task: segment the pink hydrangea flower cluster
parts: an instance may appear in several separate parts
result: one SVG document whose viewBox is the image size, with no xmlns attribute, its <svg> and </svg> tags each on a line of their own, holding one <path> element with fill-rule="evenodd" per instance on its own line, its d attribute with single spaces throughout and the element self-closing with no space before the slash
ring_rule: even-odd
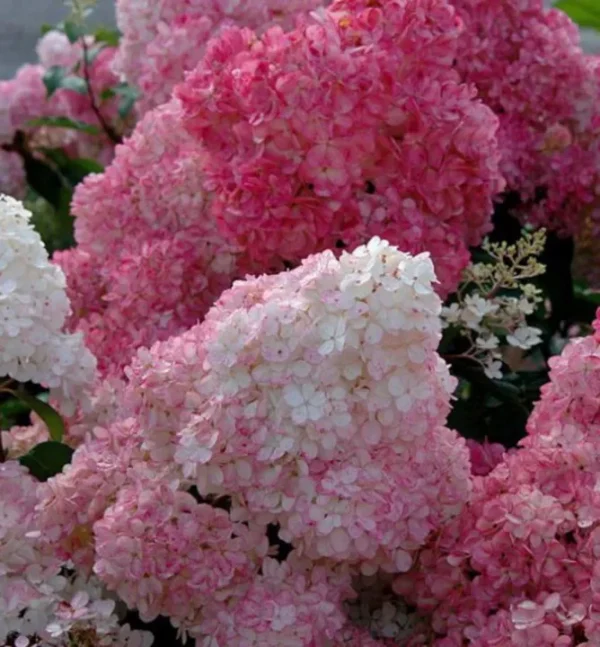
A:
<svg viewBox="0 0 600 647">
<path fill-rule="evenodd" d="M 561 447 L 534 447 L 520 449 L 488 476 L 476 481 L 473 499 L 460 516 L 449 523 L 420 556 L 420 569 L 397 580 L 396 591 L 417 603 L 420 612 L 430 612 L 433 627 L 440 638 L 436 645 L 447 647 L 462 645 L 465 637 L 473 647 L 490 647 L 497 644 L 509 644 L 518 647 L 594 645 L 600 637 L 600 625 L 595 607 L 597 588 L 600 498 L 598 488 L 600 472 L 598 439 Z"/>
<path fill-rule="evenodd" d="M 103 174 L 89 176 L 77 189 L 71 209 L 77 217 L 75 225 L 77 248 L 56 254 L 53 259 L 65 270 L 69 295 L 73 300 L 73 315 L 70 325 L 84 333 L 87 345 L 99 359 L 99 368 L 105 374 L 118 374 L 129 362 L 136 349 L 182 332 L 201 320 L 218 295 L 231 284 L 236 272 L 236 251 L 224 241 L 207 215 L 207 204 L 211 198 L 203 190 L 199 171 L 202 152 L 185 134 L 181 127 L 181 110 L 177 101 L 172 101 L 147 115 L 138 125 L 133 135 L 116 149 L 115 159 Z"/>
<path fill-rule="evenodd" d="M 600 439 L 597 420 L 598 400 L 600 395 L 599 338 L 597 334 L 572 341 L 559 356 L 551 360 L 550 382 L 543 387 L 541 397 L 529 421 L 528 437 L 487 476 L 475 479 L 473 497 L 461 514 L 447 524 L 419 555 L 418 568 L 396 580 L 396 591 L 416 604 L 420 612 L 430 614 L 432 627 L 437 634 L 439 647 L 458 647 L 466 639 L 475 647 L 509 644 L 517 647 L 595 645 L 600 639 L 600 617 L 596 610 L 598 590 L 600 525 Z"/>
<path fill-rule="evenodd" d="M 191 494 L 175 490 L 164 481 L 151 488 L 142 482 L 120 489 L 114 503 L 94 526 L 95 544 L 94 572 L 132 608 L 137 608 L 143 620 L 152 620 L 160 614 L 170 617 L 174 625 L 196 625 L 200 619 L 194 617 L 214 593 L 237 587 L 257 575 L 257 559 L 267 553 L 268 543 L 263 527 L 253 532 L 244 524 L 232 522 L 227 512 L 207 504 L 198 504 Z"/>
<path fill-rule="evenodd" d="M 227 511 L 197 501 L 181 489 L 182 485 L 168 467 L 151 462 L 141 447 L 142 432 L 133 419 L 126 419 L 106 429 L 96 428 L 94 436 L 76 450 L 71 466 L 41 487 L 41 505 L 39 527 L 57 556 L 73 561 L 80 572 L 94 571 L 124 601 L 137 609 L 145 620 L 152 620 L 159 614 L 167 615 L 175 626 L 198 638 L 198 644 L 238 647 L 284 644 L 311 645 L 322 644 L 348 623 L 341 603 L 353 595 L 348 571 L 303 562 L 291 556 L 280 568 L 266 555 L 268 546 L 265 526 L 237 521 Z"/>
<path fill-rule="evenodd" d="M 120 625 L 115 610 L 115 601 L 105 597 L 103 588 L 95 578 L 89 579 L 69 577 L 61 574 L 61 563 L 40 539 L 36 508 L 37 500 L 36 492 L 37 484 L 24 467 L 13 461 L 0 463 L 0 643 L 2 647 L 37 645 L 44 647 L 67 647 L 73 644 L 93 644 L 102 647 L 150 647 L 152 636 L 144 632 L 132 631 L 128 625 Z"/>
<path fill-rule="evenodd" d="M 45 69 L 49 69 L 54 66 L 64 67 L 72 70 L 81 58 L 81 46 L 78 42 L 72 44 L 66 34 L 60 31 L 54 30 L 49 30 L 41 37 L 36 46 L 36 51 L 39 62 Z"/>
<path fill-rule="evenodd" d="M 451 0 L 466 25 L 459 42 L 456 67 L 467 81 L 475 83 L 483 100 L 495 111 L 500 121 L 498 139 L 502 154 L 501 169 L 507 180 L 507 188 L 520 194 L 522 218 L 536 225 L 543 225 L 565 234 L 574 234 L 581 225 L 583 212 L 598 208 L 599 167 L 600 85 L 598 58 L 584 54 L 580 48 L 578 29 L 562 11 L 547 9 L 543 0 Z"/>
<path fill-rule="evenodd" d="M 2 495 L 0 499 L 0 643 L 4 642 L 9 634 L 17 628 L 20 612 L 39 595 L 34 583 L 29 581 L 28 574 L 34 574 L 35 569 L 44 570 L 51 565 L 36 552 L 33 540 L 28 540 L 27 534 L 34 529 L 34 513 L 36 502 L 36 483 L 24 467 L 13 461 L 0 463 L 0 482 Z"/>
<path fill-rule="evenodd" d="M 23 65 L 12 80 L 0 81 L 0 143 L 6 144 L 11 142 L 16 131 L 26 127 L 28 122 L 38 117 L 47 116 L 46 89 L 43 83 L 44 67 L 40 65 Z M 60 98 L 64 97 L 64 93 L 59 93 L 51 103 L 56 104 Z"/>
<path fill-rule="evenodd" d="M 24 65 L 18 71 L 15 77 L 9 81 L 0 81 L 0 192 L 18 199 L 24 198 L 26 187 L 26 181 L 23 161 L 17 152 L 10 150 L 15 133 L 28 122 L 36 118 L 46 116 L 47 106 L 45 101 L 46 91 L 42 81 L 44 70 L 40 65 Z"/>
<path fill-rule="evenodd" d="M 434 270 L 427 254 L 411 257 L 377 238 L 337 260 L 331 251 L 312 256 L 291 272 L 238 282 L 219 299 L 202 324 L 138 354 L 128 371 L 130 407 L 138 410 L 146 449 L 152 458 L 179 465 L 182 477 L 193 480 L 202 495 L 230 495 L 243 517 L 280 525 L 280 536 L 314 559 L 324 557 L 372 569 L 407 570 L 413 554 L 439 522 L 458 511 L 470 492 L 467 448 L 455 433 L 443 427 L 455 381 L 436 351 L 440 336 L 440 298 L 433 292 Z"/>
<path fill-rule="evenodd" d="M 103 517 L 106 510 L 115 500 L 120 489 L 129 483 L 143 480 L 148 488 L 153 481 L 173 481 L 172 469 L 167 466 L 154 466 L 141 449 L 141 429 L 134 419 L 124 417 L 114 421 L 110 426 L 96 426 L 85 441 L 76 450 L 69 465 L 65 467 L 62 473 L 40 486 L 39 526 L 52 543 L 54 552 L 64 561 L 71 561 L 84 572 L 90 572 L 94 562 L 93 524 Z"/>
<path fill-rule="evenodd" d="M 200 630 L 208 637 L 196 642 L 204 647 L 218 647 L 227 645 L 233 647 L 278 647 L 282 645 L 296 645 L 301 646 L 346 644 L 340 643 L 349 627 L 342 608 L 343 600 L 353 595 L 349 573 L 329 567 L 292 558 L 282 564 L 268 558 L 262 562 L 261 575 L 255 578 L 250 585 L 233 596 L 232 600 L 224 602 L 216 601 L 208 606 Z"/>
<path fill-rule="evenodd" d="M 379 1 L 340 1 L 314 14 L 288 35 L 274 27 L 259 38 L 248 29 L 228 28 L 207 46 L 205 58 L 176 91 L 185 108 L 186 128 L 206 149 L 202 166 L 207 188 L 214 193 L 211 211 L 224 232 L 249 253 L 249 271 L 263 271 L 286 261 L 294 265 L 309 254 L 340 245 L 355 246 L 378 234 L 412 253 L 431 251 L 443 294 L 455 288 L 468 258 L 467 246 L 476 245 L 490 228 L 491 200 L 505 186 L 498 170 L 499 156 L 495 138 L 497 121 L 490 110 L 476 99 L 473 87 L 462 84 L 452 66 L 462 27 L 452 8 L 444 0 L 393 0 L 380 7 Z"/>
<path fill-rule="evenodd" d="M 117 0 L 116 5 L 118 25 L 123 35 L 113 69 L 140 90 L 142 95 L 136 107 L 140 117 L 150 109 L 168 101 L 173 87 L 183 79 L 185 72 L 194 69 L 201 59 L 208 41 L 219 34 L 224 27 L 236 25 L 262 31 L 271 25 L 276 23 L 288 28 L 292 27 L 298 14 L 312 9 L 323 3 L 319 0 L 235 0 L 156 0 L 152 2 L 142 2 L 131 0 Z"/>
<path fill-rule="evenodd" d="M 221 93 L 229 93 L 236 57 L 224 54 L 234 40 L 240 47 L 251 32 L 226 31 L 212 44 L 207 61 L 182 89 L 185 107 L 176 98 L 147 114 L 116 154 L 114 162 L 103 174 L 90 177 L 78 188 L 73 202 L 78 248 L 55 256 L 68 278 L 70 296 L 76 304 L 71 326 L 83 331 L 105 374 L 119 373 L 137 349 L 182 332 L 202 319 L 208 308 L 233 279 L 247 272 L 278 271 L 284 259 L 297 263 L 308 254 L 344 242 L 352 246 L 383 230 L 407 251 L 432 250 L 442 293 L 454 288 L 468 258 L 467 245 L 475 244 L 489 227 L 490 197 L 501 188 L 494 135 L 496 123 L 489 111 L 472 98 L 472 90 L 459 84 L 450 66 L 459 29 L 451 8 L 433 0 L 426 21 L 413 0 L 404 9 L 393 2 L 396 23 L 384 29 L 381 11 L 356 5 L 356 15 L 341 7 L 288 36 L 275 29 L 264 52 L 258 40 L 248 57 L 274 56 L 272 83 L 313 78 L 312 105 L 282 104 L 283 88 L 273 90 L 279 116 L 246 128 L 254 98 L 233 110 L 211 103 L 202 107 L 208 121 L 202 141 L 190 136 L 185 126 L 196 132 L 200 113 L 198 79 L 204 78 Z M 337 170 L 323 171 L 321 179 L 305 176 L 320 168 L 319 155 L 329 150 L 343 167 L 344 185 L 333 186 L 327 178 Z M 317 33 L 324 43 L 341 37 L 345 44 L 321 59 L 307 47 Z M 252 172 L 243 157 L 254 155 L 251 130 L 273 142 L 266 157 L 254 157 Z M 371 64 L 378 66 L 380 107 L 373 102 Z M 237 165 L 246 169 L 237 190 L 225 177 Z M 359 37 L 378 41 L 355 57 L 352 41 Z M 311 184 L 316 190 L 284 204 L 301 184 Z M 236 132 L 246 133 L 234 163 L 224 158 L 234 151 Z M 398 77 L 395 55 L 411 60 L 402 79 Z M 346 85 L 333 85 L 328 70 L 337 68 Z M 275 133 L 280 126 L 301 134 L 282 138 Z M 403 25 L 404 41 L 396 43 L 394 29 Z M 445 173 L 430 173 L 435 156 Z M 418 107 L 406 93 L 425 97 Z M 376 139 L 379 143 L 373 154 L 364 152 Z M 241 200 L 233 212 L 224 203 Z M 295 71 L 286 78 L 286 59 Z M 342 93 L 331 103 L 332 88 Z M 262 84 L 258 74 L 246 82 Z M 399 112 L 394 106 L 399 100 L 405 108 Z M 380 190 L 370 191 L 376 180 Z"/>
<path fill-rule="evenodd" d="M 550 381 L 542 387 L 541 398 L 535 407 L 528 421 L 529 438 L 525 442 L 547 445 L 560 446 L 579 443 L 589 438 L 595 439 L 600 423 L 600 335 L 596 333 L 587 337 L 575 339 L 568 344 L 561 354 L 550 359 Z M 600 322 L 600 309 L 597 316 L 596 325 Z"/>
</svg>

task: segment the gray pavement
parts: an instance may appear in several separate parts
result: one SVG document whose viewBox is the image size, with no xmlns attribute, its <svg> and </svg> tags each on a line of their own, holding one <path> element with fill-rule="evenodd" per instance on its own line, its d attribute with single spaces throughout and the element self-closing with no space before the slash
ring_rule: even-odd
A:
<svg viewBox="0 0 600 647">
<path fill-rule="evenodd" d="M 21 64 L 36 61 L 35 46 L 40 34 L 40 26 L 45 23 L 55 24 L 64 18 L 68 12 L 63 0 L 0 0 L 0 79 L 10 78 Z M 114 25 L 114 0 L 98 0 L 97 6 L 90 19 L 90 24 L 99 24 Z"/>
</svg>

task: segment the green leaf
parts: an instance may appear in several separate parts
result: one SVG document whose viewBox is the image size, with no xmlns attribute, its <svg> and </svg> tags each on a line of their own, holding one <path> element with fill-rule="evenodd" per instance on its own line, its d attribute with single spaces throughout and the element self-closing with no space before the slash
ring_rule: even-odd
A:
<svg viewBox="0 0 600 647">
<path fill-rule="evenodd" d="M 88 93 L 88 89 L 87 82 L 82 77 L 71 75 L 64 78 L 62 82 L 62 88 L 70 90 L 78 93 L 83 95 Z"/>
<path fill-rule="evenodd" d="M 559 0 L 555 6 L 565 12 L 570 18 L 581 26 L 588 27 L 600 30 L 600 3 L 596 0 Z"/>
<path fill-rule="evenodd" d="M 86 80 L 77 76 L 70 75 L 66 68 L 59 66 L 53 66 L 48 69 L 44 75 L 43 80 L 47 93 L 47 97 L 51 96 L 59 89 L 67 89 L 82 94 L 86 94 L 88 90 Z"/>
<path fill-rule="evenodd" d="M 46 88 L 47 96 L 48 97 L 52 96 L 61 86 L 63 79 L 67 73 L 67 71 L 64 67 L 58 66 L 51 66 L 45 73 L 43 77 L 43 82 Z"/>
<path fill-rule="evenodd" d="M 64 186 L 64 181 L 60 174 L 47 164 L 40 160 L 31 156 L 27 156 L 24 160 L 27 181 L 30 187 L 41 197 L 51 204 L 55 209 L 60 206 L 62 199 L 62 190 Z"/>
<path fill-rule="evenodd" d="M 74 187 L 88 175 L 92 173 L 100 173 L 104 171 L 104 167 L 95 160 L 87 158 L 79 158 L 73 159 L 68 157 L 62 149 L 50 148 L 41 148 L 40 150 L 46 158 L 54 163 L 64 178 Z"/>
<path fill-rule="evenodd" d="M 48 23 L 43 23 L 40 29 L 40 34 L 43 36 L 49 32 L 54 30 L 57 28 L 56 27 Z"/>
<path fill-rule="evenodd" d="M 499 442 L 508 447 L 514 446 L 525 434 L 525 430 L 530 411 L 520 385 L 506 380 L 493 380 L 487 377 L 480 367 L 465 359 L 450 359 L 452 374 L 467 381 L 472 385 L 468 399 L 455 400 L 447 425 L 458 430 L 463 436 L 482 440 L 486 437 L 495 442 Z"/>
<path fill-rule="evenodd" d="M 140 94 L 133 88 L 131 88 L 131 91 L 125 94 L 122 94 L 118 109 L 119 116 L 123 119 L 127 118 L 131 111 L 136 101 Z"/>
<path fill-rule="evenodd" d="M 62 170 L 62 166 L 69 163 L 68 157 L 59 149 L 39 149 L 48 158 L 44 161 L 28 154 L 24 159 L 27 181 L 30 188 L 51 206 L 51 212 L 45 215 L 48 222 L 40 231 L 46 235 L 46 239 L 50 241 L 53 250 L 71 248 L 74 244 L 73 218 L 70 213 L 70 206 L 74 186 L 81 178 L 82 171 L 78 171 L 77 177 L 71 177 Z M 36 222 L 37 227 L 42 223 Z"/>
<path fill-rule="evenodd" d="M 85 53 L 86 60 L 89 65 L 92 65 L 95 60 L 100 53 L 105 47 L 105 44 L 102 43 L 88 47 Z"/>
<path fill-rule="evenodd" d="M 20 463 L 29 469 L 30 473 L 36 478 L 41 481 L 45 481 L 61 472 L 65 465 L 70 464 L 74 451 L 72 448 L 64 444 L 54 441 L 48 441 L 37 445 L 26 454 L 19 459 Z"/>
<path fill-rule="evenodd" d="M 104 91 L 103 98 L 109 98 L 116 95 L 120 97 L 118 111 L 121 118 L 124 119 L 128 116 L 140 94 L 136 88 L 126 83 L 121 83 Z"/>
<path fill-rule="evenodd" d="M 27 415 L 30 410 L 30 408 L 22 402 L 16 398 L 13 397 L 0 403 L 0 419 L 1 427 L 7 429 L 16 424 L 18 419 Z"/>
<path fill-rule="evenodd" d="M 55 242 L 59 249 L 67 249 L 75 246 L 74 231 L 74 219 L 71 214 L 70 207 L 73 195 L 73 188 L 64 186 L 61 191 L 60 201 L 55 213 L 57 229 Z"/>
<path fill-rule="evenodd" d="M 64 422 L 56 410 L 49 404 L 38 399 L 25 391 L 15 391 L 15 396 L 34 411 L 44 422 L 48 428 L 49 434 L 51 439 L 57 442 L 61 442 L 63 438 L 65 430 Z"/>
<path fill-rule="evenodd" d="M 42 153 L 43 153 L 46 159 L 51 161 L 59 168 L 63 165 L 67 163 L 69 159 L 66 153 L 62 149 L 58 148 L 49 148 L 43 147 L 37 150 Z"/>
<path fill-rule="evenodd" d="M 36 127 L 43 126 L 60 128 L 76 130 L 82 132 L 92 135 L 96 135 L 100 134 L 99 128 L 90 124 L 63 116 L 56 117 L 44 117 L 31 120 L 27 123 L 27 126 Z"/>
<path fill-rule="evenodd" d="M 96 43 L 103 43 L 111 47 L 115 47 L 119 45 L 121 35 L 119 30 L 109 28 L 105 26 L 102 26 L 97 28 L 94 32 L 94 38 Z"/>
<path fill-rule="evenodd" d="M 67 168 L 73 173 L 77 173 L 79 177 L 78 182 L 82 180 L 86 175 L 93 173 L 101 173 L 105 170 L 101 164 L 94 160 L 89 158 L 79 158 L 75 159 L 68 160 Z"/>
<path fill-rule="evenodd" d="M 580 299 L 584 300 L 593 305 L 600 306 L 600 292 L 592 290 L 582 281 L 575 281 L 573 285 L 575 295 L 576 299 Z"/>
<path fill-rule="evenodd" d="M 136 96 L 129 96 L 131 97 L 124 98 L 120 101 L 118 109 L 119 116 L 125 120 L 130 113 L 134 105 L 136 100 Z"/>
<path fill-rule="evenodd" d="M 71 43 L 75 43 L 78 39 L 84 35 L 84 29 L 82 25 L 72 20 L 68 20 L 61 24 L 64 32 L 68 38 Z"/>
</svg>

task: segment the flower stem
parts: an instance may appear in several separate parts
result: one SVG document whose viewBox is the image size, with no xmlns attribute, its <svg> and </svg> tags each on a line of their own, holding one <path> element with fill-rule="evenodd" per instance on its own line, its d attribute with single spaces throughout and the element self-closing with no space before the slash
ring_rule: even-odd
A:
<svg viewBox="0 0 600 647">
<path fill-rule="evenodd" d="M 119 135 L 107 122 L 101 112 L 96 100 L 92 85 L 88 59 L 88 47 L 85 35 L 82 35 L 80 39 L 83 51 L 83 68 L 84 78 L 86 82 L 88 96 L 92 110 L 96 116 L 100 125 L 108 137 L 113 143 L 117 144 L 121 143 L 122 139 Z"/>
</svg>

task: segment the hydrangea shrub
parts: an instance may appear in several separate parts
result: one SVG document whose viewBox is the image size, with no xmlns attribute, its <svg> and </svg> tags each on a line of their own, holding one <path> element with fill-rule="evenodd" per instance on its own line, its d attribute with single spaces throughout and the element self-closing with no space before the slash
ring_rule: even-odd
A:
<svg viewBox="0 0 600 647">
<path fill-rule="evenodd" d="M 73 0 L 68 18 L 45 30 L 36 50 L 38 61 L 0 84 L 0 485 L 0 647 L 494 647 L 571 647 L 599 644 L 598 603 L 600 335 L 600 300 L 593 289 L 598 165 L 598 61 L 580 50 L 577 28 L 562 12 L 544 8 L 542 0 L 293 0 L 172 0 L 115 2 L 120 32 L 85 27 L 92 0 Z"/>
</svg>

